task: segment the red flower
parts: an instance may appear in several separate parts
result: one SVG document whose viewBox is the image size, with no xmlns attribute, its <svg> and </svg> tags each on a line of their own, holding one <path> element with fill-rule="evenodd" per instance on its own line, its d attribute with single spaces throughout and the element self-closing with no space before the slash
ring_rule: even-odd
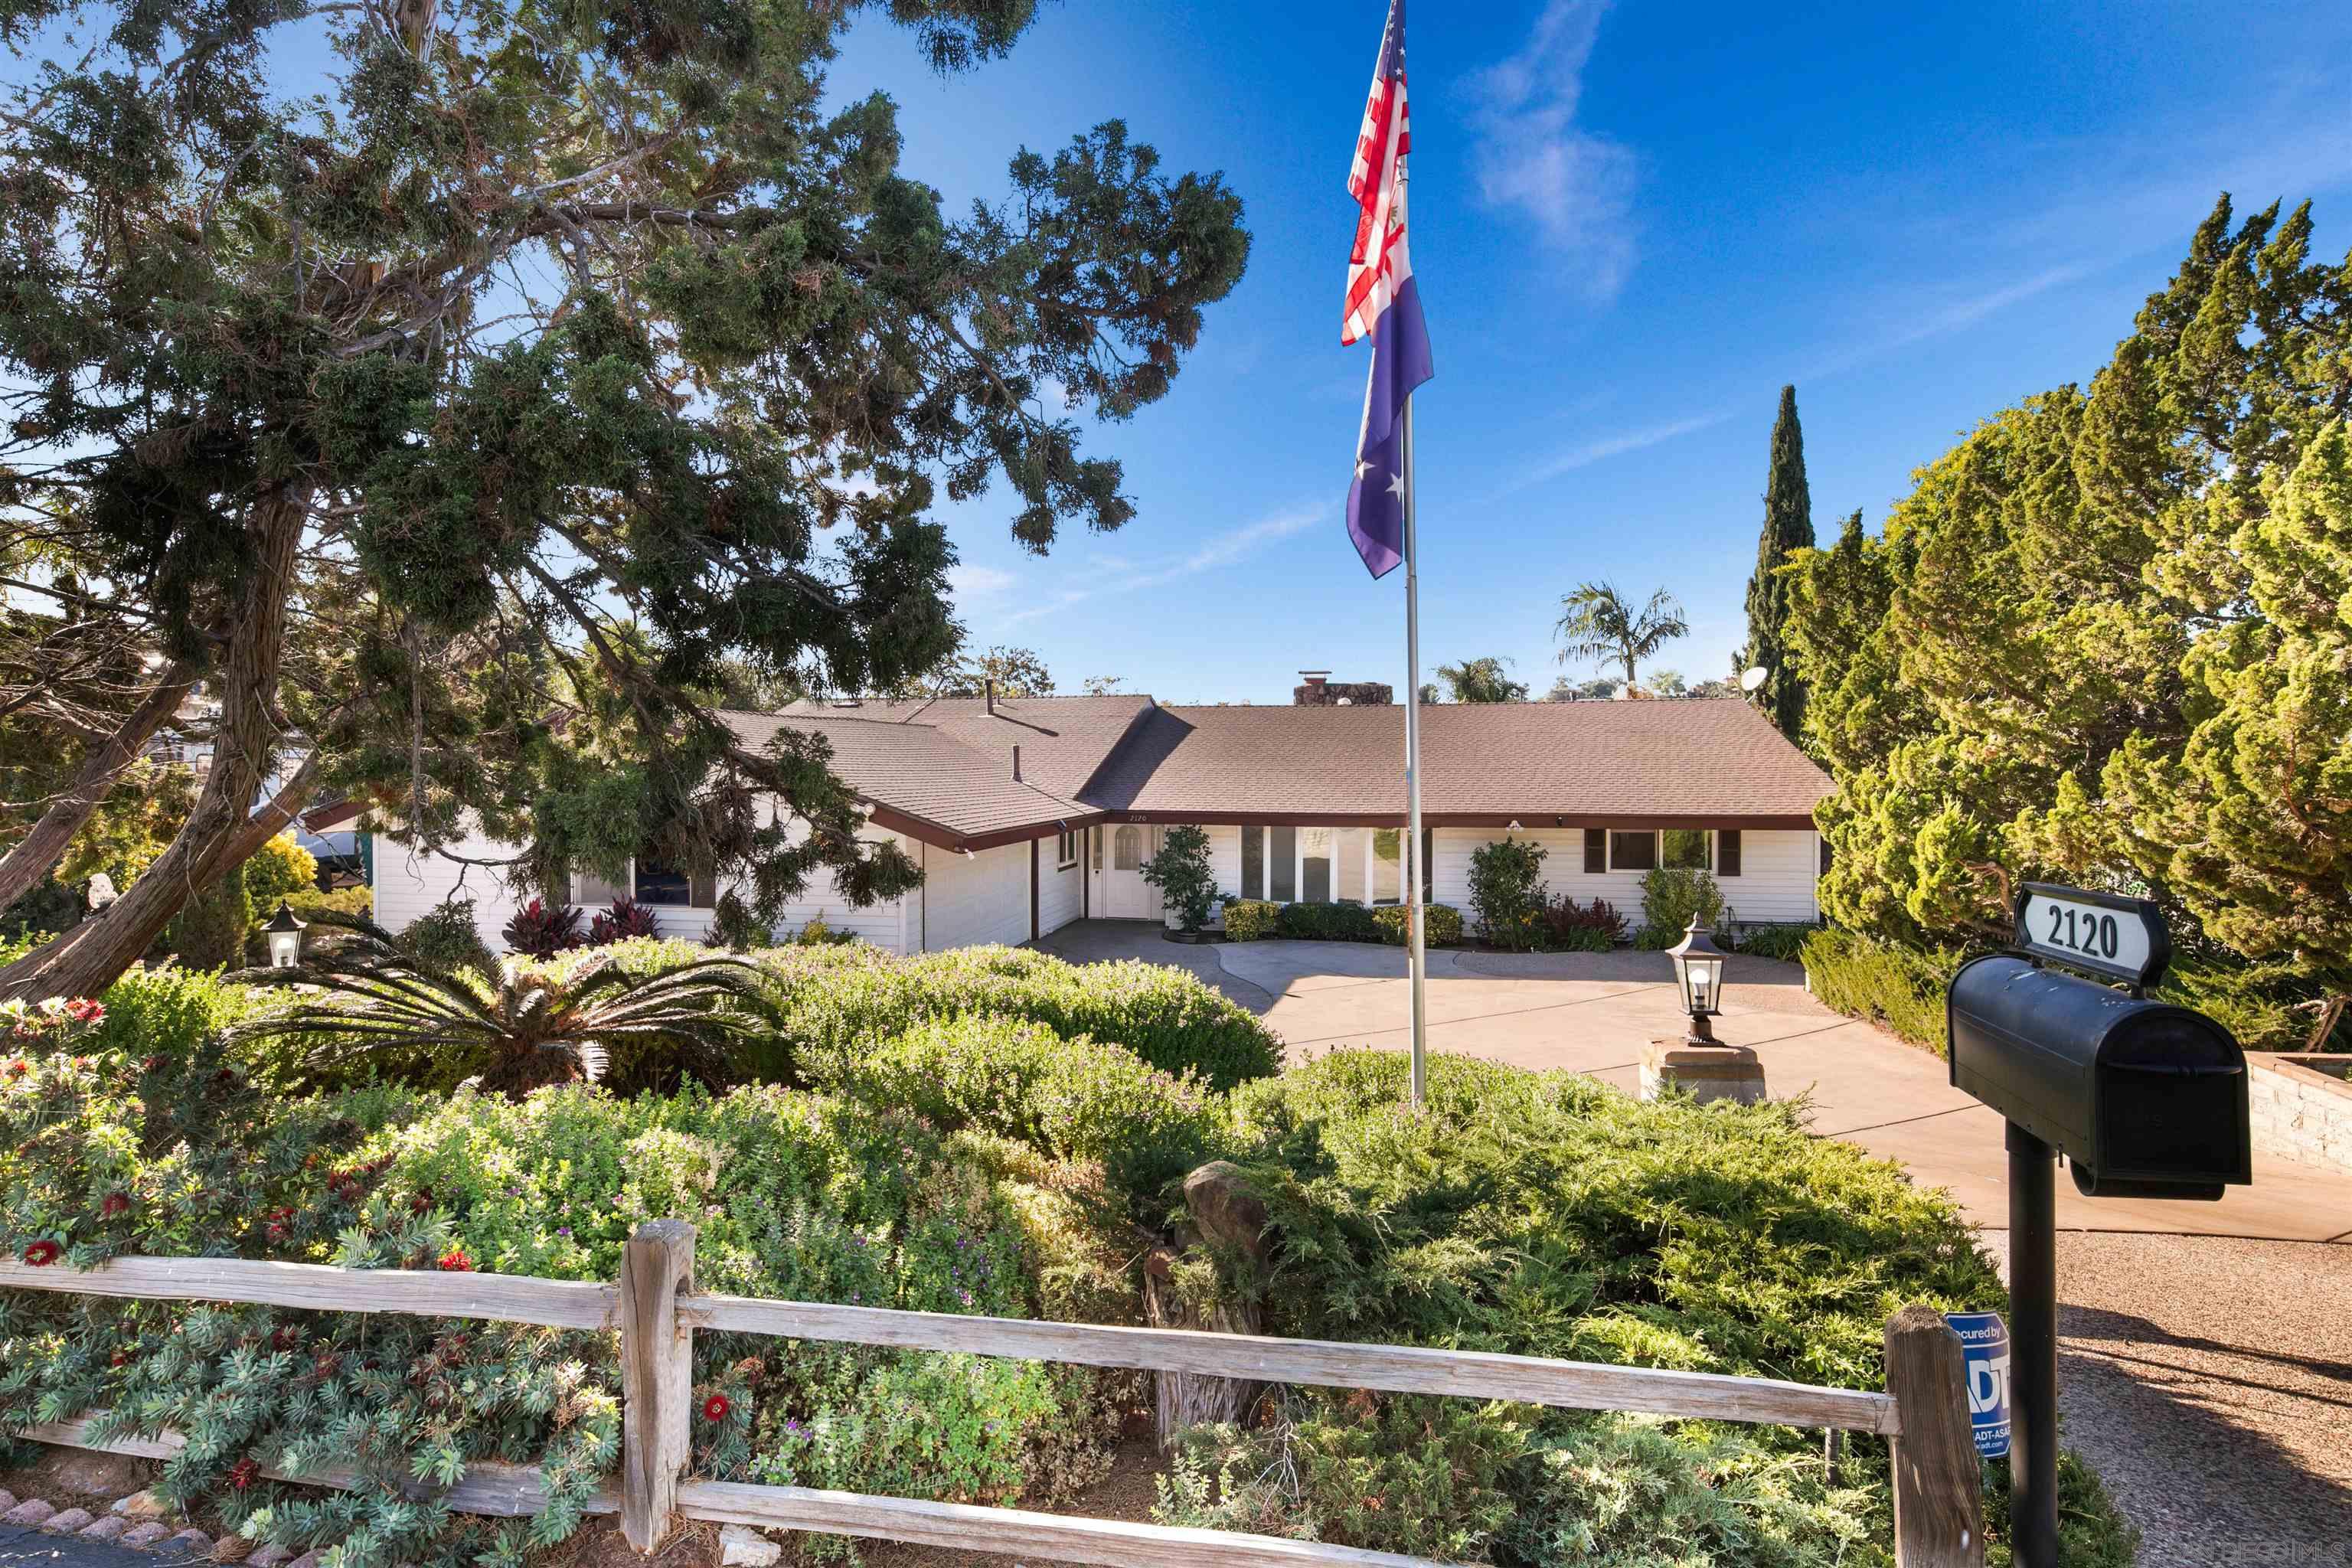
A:
<svg viewBox="0 0 2352 1568">
<path fill-rule="evenodd" d="M 422 1189 L 413 1197 L 411 1205 L 412 1211 L 418 1214 L 424 1214 L 433 1207 L 434 1196 L 430 1188 Z"/>
<path fill-rule="evenodd" d="M 132 1359 L 129 1352 L 118 1349 L 112 1352 L 110 1358 L 110 1366 L 119 1368 L 127 1364 Z"/>
<path fill-rule="evenodd" d="M 10 1077 L 24 1076 L 31 1071 L 29 1063 L 22 1058 L 10 1060 L 6 1065 L 5 1071 Z"/>
<path fill-rule="evenodd" d="M 702 1412 L 706 1418 L 714 1422 L 723 1420 L 731 1411 L 731 1403 L 723 1394 L 714 1394 L 707 1400 L 702 1407 Z"/>
<path fill-rule="evenodd" d="M 257 1462 L 249 1458 L 238 1461 L 228 1469 L 227 1479 L 233 1488 L 239 1490 L 247 1489 L 259 1475 L 259 1468 Z"/>
<path fill-rule="evenodd" d="M 461 1247 L 454 1247 L 437 1259 L 436 1266 L 439 1270 L 460 1272 L 474 1271 L 476 1265 Z"/>
<path fill-rule="evenodd" d="M 61 1255 L 63 1248 L 55 1240 L 42 1239 L 30 1243 L 22 1253 L 23 1260 L 30 1266 L 42 1267 L 53 1264 Z"/>
<path fill-rule="evenodd" d="M 90 998 L 77 998 L 68 1002 L 66 1009 L 68 1016 L 75 1021 L 85 1024 L 95 1024 L 103 1020 L 106 1011 L 102 1002 Z"/>
<path fill-rule="evenodd" d="M 119 1192 L 109 1194 L 101 1202 L 101 1216 L 110 1218 L 127 1213 L 131 1206 L 131 1201 L 127 1194 Z"/>
<path fill-rule="evenodd" d="M 161 1056 L 149 1056 L 142 1060 L 142 1072 L 152 1074 L 160 1070 L 165 1064 L 165 1058 Z"/>
</svg>

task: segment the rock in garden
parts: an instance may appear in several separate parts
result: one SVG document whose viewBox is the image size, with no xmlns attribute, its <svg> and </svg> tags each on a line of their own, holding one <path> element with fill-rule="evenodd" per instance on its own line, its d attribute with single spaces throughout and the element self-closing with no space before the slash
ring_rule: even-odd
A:
<svg viewBox="0 0 2352 1568">
<path fill-rule="evenodd" d="M 730 1524 L 721 1527 L 719 1537 L 722 1552 L 721 1562 L 725 1568 L 768 1568 L 781 1557 L 781 1546 L 751 1528 Z"/>
<path fill-rule="evenodd" d="M 292 1560 L 288 1568 L 317 1568 L 320 1553 L 314 1549 L 304 1552 Z"/>
<path fill-rule="evenodd" d="M 111 1514 L 95 1520 L 76 1532 L 82 1539 L 104 1542 L 113 1541 L 131 1528 L 131 1521 L 120 1516 Z"/>
<path fill-rule="evenodd" d="M 201 1531 L 191 1528 L 173 1533 L 164 1544 L 165 1549 L 191 1557 L 210 1555 L 213 1544 L 211 1538 Z"/>
<path fill-rule="evenodd" d="M 0 1514 L 4 1514 L 15 1508 L 19 1500 L 13 1492 L 0 1489 Z"/>
<path fill-rule="evenodd" d="M 42 1500 L 33 1499 L 18 1503 L 0 1518 L 8 1523 L 25 1525 L 39 1525 L 57 1511 L 52 1505 Z"/>
<path fill-rule="evenodd" d="M 63 1534 L 76 1532 L 93 1521 L 92 1517 L 86 1510 L 75 1507 L 53 1514 L 40 1524 L 39 1528 L 47 1532 Z"/>
<path fill-rule="evenodd" d="M 244 1560 L 247 1568 L 277 1568 L 289 1561 L 293 1554 L 285 1547 L 273 1543 L 264 1543 L 254 1550 Z"/>
<path fill-rule="evenodd" d="M 56 1459 L 48 1474 L 58 1489 L 87 1495 L 112 1497 L 140 1490 L 150 1475 L 149 1463 L 131 1456 L 83 1450 L 68 1452 Z"/>
<path fill-rule="evenodd" d="M 143 1549 L 167 1538 L 173 1533 L 169 1525 L 152 1520 L 132 1526 L 118 1539 L 117 1544 L 134 1549 Z"/>
<path fill-rule="evenodd" d="M 146 1521 L 165 1518 L 173 1511 L 171 1506 L 159 1498 L 151 1490 L 142 1489 L 117 1500 L 112 1506 L 112 1511 L 135 1521 Z"/>
</svg>

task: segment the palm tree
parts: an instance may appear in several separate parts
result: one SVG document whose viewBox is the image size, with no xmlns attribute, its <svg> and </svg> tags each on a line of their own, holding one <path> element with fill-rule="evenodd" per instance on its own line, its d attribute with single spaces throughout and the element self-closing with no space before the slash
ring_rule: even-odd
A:
<svg viewBox="0 0 2352 1568">
<path fill-rule="evenodd" d="M 1563 641 L 1559 659 L 1564 664 L 1584 659 L 1621 664 L 1628 689 L 1635 684 L 1638 662 L 1652 656 L 1668 642 L 1687 635 L 1687 624 L 1678 605 L 1664 587 L 1654 592 L 1637 615 L 1611 583 L 1585 583 L 1564 597 L 1556 633 Z"/>
<path fill-rule="evenodd" d="M 683 1074 L 719 1086 L 737 1074 L 740 1039 L 758 1028 L 769 1008 L 756 965 L 730 956 L 702 960 L 647 974 L 631 973 L 598 955 L 562 972 L 506 963 L 494 984 L 415 967 L 404 956 L 373 941 L 297 968 L 253 973 L 252 978 L 318 987 L 333 994 L 254 1019 L 230 1032 L 231 1040 L 315 1035 L 320 1042 L 302 1066 L 305 1076 L 330 1077 L 380 1060 L 397 1068 L 429 1060 L 438 1079 L 470 1075 L 482 1090 L 518 1098 L 548 1084 L 605 1080 L 614 1047 L 627 1047 L 632 1068 L 666 1086 Z M 665 1054 L 647 1060 L 647 1047 Z"/>
<path fill-rule="evenodd" d="M 1510 680 L 1505 673 L 1507 658 L 1488 656 L 1465 660 L 1455 665 L 1441 665 L 1435 672 L 1452 689 L 1452 700 L 1457 703 L 1489 703 L 1524 701 L 1528 697 L 1527 685 Z"/>
</svg>

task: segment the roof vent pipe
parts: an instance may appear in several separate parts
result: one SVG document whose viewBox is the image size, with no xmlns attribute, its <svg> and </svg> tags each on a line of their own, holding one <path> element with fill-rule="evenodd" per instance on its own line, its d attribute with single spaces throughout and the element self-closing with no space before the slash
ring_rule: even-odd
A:
<svg viewBox="0 0 2352 1568">
<path fill-rule="evenodd" d="M 995 683 L 992 677 L 984 680 L 984 691 L 985 711 L 992 716 L 995 713 Z"/>
<path fill-rule="evenodd" d="M 1013 777 L 1015 782 L 1020 782 L 1022 778 L 1021 755 L 1021 747 L 1016 743 L 1012 748 L 1012 763 Z"/>
</svg>

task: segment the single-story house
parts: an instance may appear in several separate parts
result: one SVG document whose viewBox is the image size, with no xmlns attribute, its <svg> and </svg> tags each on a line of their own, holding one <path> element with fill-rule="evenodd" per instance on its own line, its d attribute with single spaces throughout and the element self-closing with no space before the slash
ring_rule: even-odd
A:
<svg viewBox="0 0 2352 1568">
<path fill-rule="evenodd" d="M 853 910 L 827 883 L 786 912 L 783 933 L 814 918 L 900 953 L 1034 939 L 1082 918 L 1160 921 L 1163 901 L 1139 873 L 1171 825 L 1205 828 L 1220 889 L 1250 899 L 1397 902 L 1403 893 L 1403 709 L 1392 705 L 1164 706 L 1143 695 L 806 703 L 779 713 L 728 715 L 748 743 L 761 744 L 779 728 L 820 731 L 833 743 L 835 769 L 868 806 L 867 837 L 900 842 L 926 870 L 923 884 L 899 900 Z M 1641 874 L 1658 865 L 1709 868 L 1740 921 L 1812 921 L 1822 850 L 1811 810 L 1830 789 L 1826 776 L 1743 700 L 1727 699 L 1428 706 L 1423 710 L 1426 896 L 1467 910 L 1470 856 L 1480 844 L 1511 836 L 1544 845 L 1550 889 L 1638 912 Z M 576 878 L 572 901 L 595 908 L 624 893 L 655 907 L 667 934 L 702 936 L 719 890 L 665 867 L 640 862 L 625 888 Z M 414 857 L 387 840 L 375 858 L 376 919 L 395 931 L 450 896 L 459 869 L 445 858 Z M 519 899 L 476 870 L 467 883 L 492 945 Z M 499 847 L 473 844 L 458 852 L 494 858 Z"/>
</svg>

